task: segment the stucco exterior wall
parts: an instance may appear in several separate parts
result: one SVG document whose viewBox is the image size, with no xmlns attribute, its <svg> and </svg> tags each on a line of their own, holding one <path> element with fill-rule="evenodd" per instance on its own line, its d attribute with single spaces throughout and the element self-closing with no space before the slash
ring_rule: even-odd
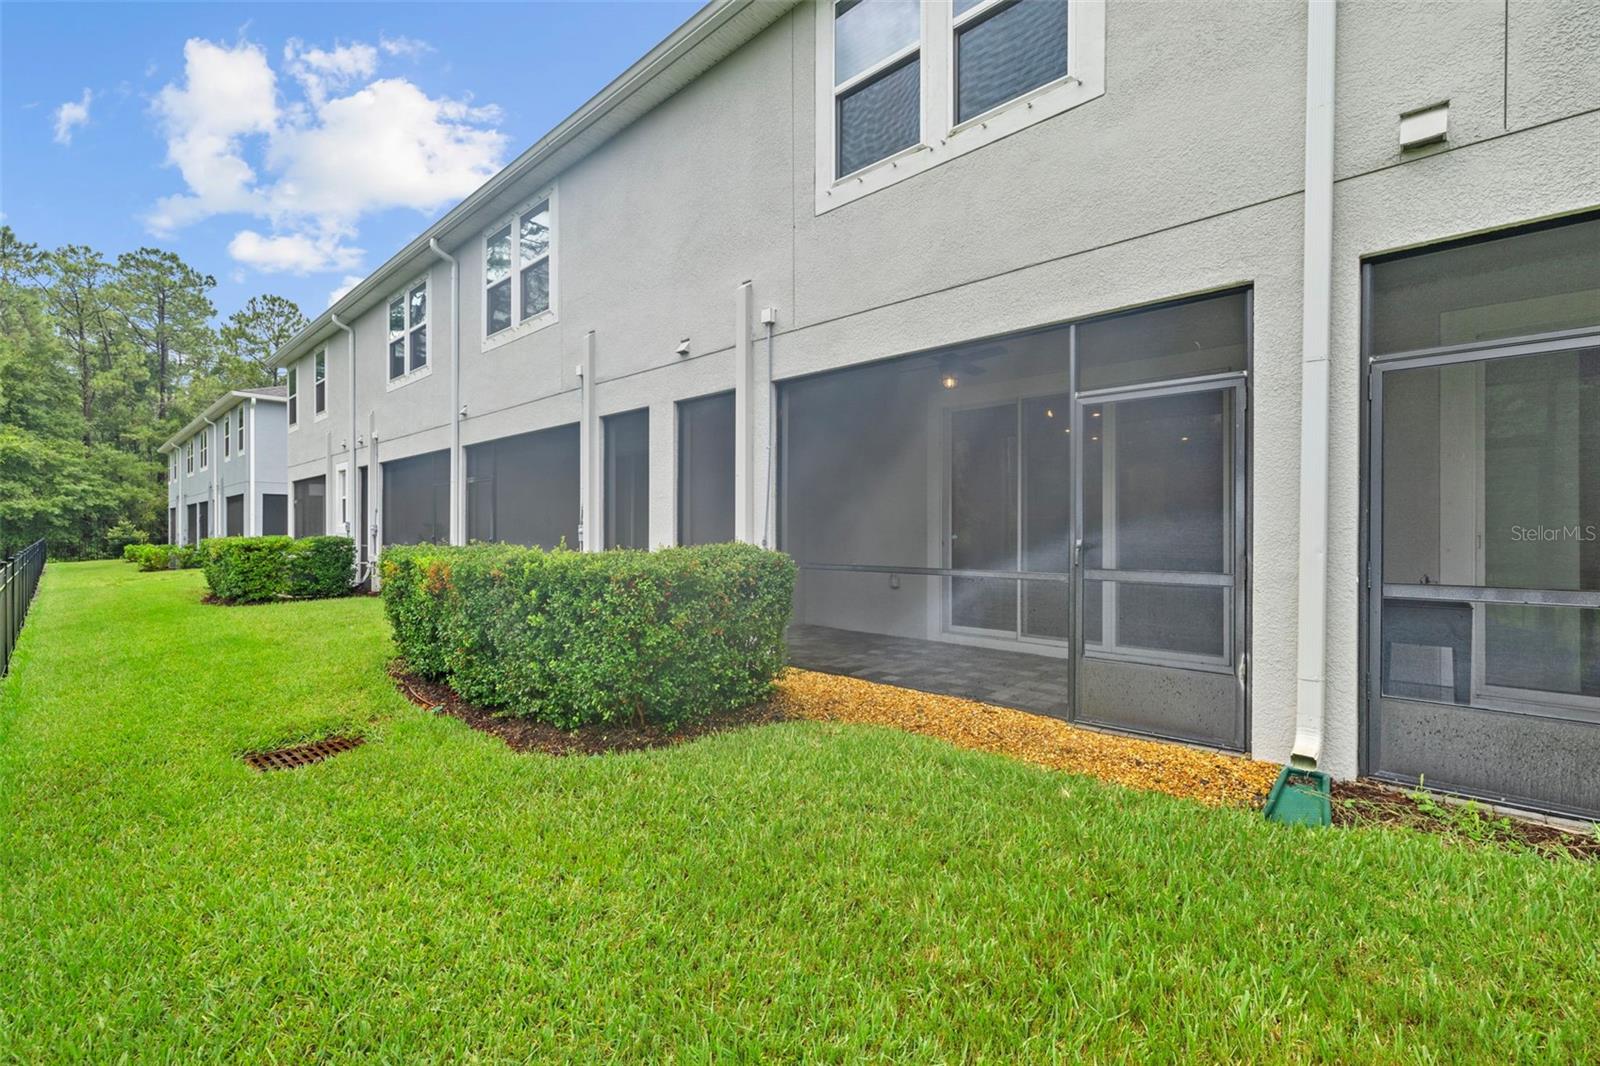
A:
<svg viewBox="0 0 1600 1066">
<path fill-rule="evenodd" d="M 472 219 L 445 244 L 460 264 L 463 444 L 579 420 L 578 368 L 593 333 L 595 417 L 647 406 L 651 414 L 651 537 L 668 544 L 676 528 L 676 401 L 729 389 L 736 379 L 735 290 L 749 281 L 755 306 L 778 309 L 770 365 L 775 380 L 1243 284 L 1253 288 L 1253 362 L 1250 379 L 1252 749 L 1261 758 L 1285 760 L 1294 738 L 1306 9 L 1302 4 L 1107 2 L 1104 96 L 851 203 L 817 214 L 815 182 L 815 8 L 802 3 L 717 66 L 555 179 L 556 321 L 486 352 L 482 343 L 482 231 L 498 213 Z M 1600 9 L 1581 0 L 1439 3 L 1340 0 L 1338 35 L 1334 216 L 1329 696 L 1324 766 L 1343 777 L 1358 770 L 1361 431 L 1360 264 L 1364 256 L 1600 205 Z M 383 460 L 449 447 L 449 267 L 420 258 L 406 278 L 429 274 L 431 374 L 389 389 L 383 303 L 356 316 L 355 437 L 368 438 L 375 419 Z M 344 334 L 329 334 L 329 417 L 312 421 L 310 354 L 301 362 L 301 426 L 288 434 L 289 480 L 326 473 L 353 447 Z M 1450 137 L 1440 146 L 1401 152 L 1398 115 L 1441 100 L 1450 101 Z M 751 404 L 754 499 L 767 494 L 768 405 Z M 766 354 L 756 325 L 757 384 L 764 390 Z"/>
</svg>

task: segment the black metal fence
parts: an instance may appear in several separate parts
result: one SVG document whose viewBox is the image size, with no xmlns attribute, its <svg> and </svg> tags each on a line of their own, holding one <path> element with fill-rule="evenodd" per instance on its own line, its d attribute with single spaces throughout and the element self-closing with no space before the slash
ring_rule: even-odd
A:
<svg viewBox="0 0 1600 1066">
<path fill-rule="evenodd" d="M 12 655 L 45 565 L 46 554 L 44 540 L 38 540 L 13 556 L 0 561 L 0 676 L 4 676 L 8 671 Z"/>
</svg>

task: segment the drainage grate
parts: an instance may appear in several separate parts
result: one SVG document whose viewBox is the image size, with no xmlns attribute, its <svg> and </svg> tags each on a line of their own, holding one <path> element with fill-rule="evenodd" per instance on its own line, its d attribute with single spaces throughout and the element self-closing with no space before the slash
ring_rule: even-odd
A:
<svg viewBox="0 0 1600 1066">
<path fill-rule="evenodd" d="M 318 762 L 359 746 L 365 742 L 362 736 L 348 737 L 332 737 L 309 744 L 260 752 L 248 753 L 244 756 L 245 761 L 254 768 L 261 771 L 298 768 Z"/>
</svg>

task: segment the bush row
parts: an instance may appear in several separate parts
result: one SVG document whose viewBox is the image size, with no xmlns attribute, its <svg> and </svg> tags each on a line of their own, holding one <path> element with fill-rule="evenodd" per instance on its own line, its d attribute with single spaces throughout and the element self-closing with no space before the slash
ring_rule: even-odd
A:
<svg viewBox="0 0 1600 1066">
<path fill-rule="evenodd" d="M 341 596 L 349 592 L 354 560 L 354 542 L 350 537 L 318 536 L 298 539 L 286 536 L 209 538 L 199 546 L 205 576 L 213 596 L 227 602 L 242 603 L 263 602 L 286 598 L 308 599 Z"/>
<path fill-rule="evenodd" d="M 742 543 L 657 550 L 589 553 L 496 545 L 388 547 L 381 558 L 382 596 L 399 651 L 414 673 L 446 681 L 465 699 L 567 728 L 595 722 L 648 721 L 676 725 L 763 699 L 785 661 L 784 633 L 791 615 L 796 566 L 788 556 Z"/>
<path fill-rule="evenodd" d="M 140 571 L 158 571 L 170 569 L 190 569 L 201 565 L 200 549 L 192 546 L 130 543 L 123 547 L 123 559 L 134 563 Z"/>
</svg>

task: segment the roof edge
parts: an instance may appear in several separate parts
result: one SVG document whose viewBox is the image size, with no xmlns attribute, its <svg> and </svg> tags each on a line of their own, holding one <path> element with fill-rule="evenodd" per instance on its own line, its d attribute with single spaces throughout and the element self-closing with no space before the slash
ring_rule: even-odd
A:
<svg viewBox="0 0 1600 1066">
<path fill-rule="evenodd" d="M 193 435 L 206 421 L 216 421 L 211 417 L 235 406 L 234 400 L 248 399 L 265 402 L 287 404 L 287 397 L 268 395 L 242 390 L 230 390 L 222 395 L 165 442 L 157 450 L 160 455 L 176 450 L 178 444 Z"/>
</svg>

